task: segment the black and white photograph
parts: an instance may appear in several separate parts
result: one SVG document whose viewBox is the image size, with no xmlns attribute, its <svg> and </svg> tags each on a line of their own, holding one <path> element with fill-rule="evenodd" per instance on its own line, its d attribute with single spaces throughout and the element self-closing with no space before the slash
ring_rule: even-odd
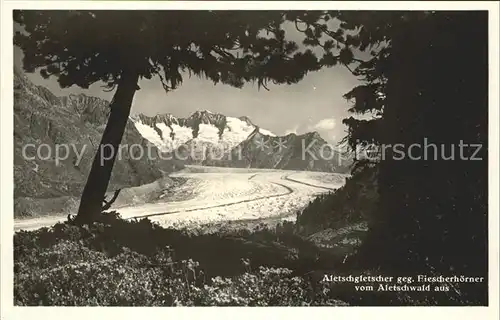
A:
<svg viewBox="0 0 500 320">
<path fill-rule="evenodd" d="M 14 306 L 185 307 L 211 306 L 266 307 L 286 306 L 303 307 L 422 307 L 455 306 L 498 307 L 498 90 L 498 58 L 498 2 L 468 2 L 468 9 L 440 8 L 406 9 L 343 9 L 327 2 L 297 8 L 277 1 L 272 8 L 212 6 L 169 7 L 127 8 L 124 0 L 120 6 L 92 4 L 57 7 L 57 0 L 49 7 L 11 4 L 2 24 L 2 52 L 2 74 L 2 105 L 2 174 L 2 248 L 2 283 L 11 282 L 1 304 Z"/>
</svg>

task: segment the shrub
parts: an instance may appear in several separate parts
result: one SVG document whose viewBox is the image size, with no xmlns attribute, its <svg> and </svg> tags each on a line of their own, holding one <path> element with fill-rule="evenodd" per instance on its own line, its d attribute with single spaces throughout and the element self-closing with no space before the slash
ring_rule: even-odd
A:
<svg viewBox="0 0 500 320">
<path fill-rule="evenodd" d="M 231 234 L 209 234 L 193 235 L 182 231 L 162 228 L 148 220 L 130 221 L 121 220 L 116 213 L 106 215 L 89 227 L 79 227 L 64 223 L 30 232 L 17 232 L 14 237 L 14 296 L 16 305 L 77 306 L 93 305 L 110 306 L 257 306 L 347 305 L 392 305 L 467 304 L 451 295 L 418 296 L 393 293 L 381 294 L 374 292 L 356 292 L 351 284 L 338 284 L 320 281 L 325 274 L 347 275 L 357 273 L 366 274 L 365 270 L 356 270 L 335 253 L 337 249 L 324 250 L 296 235 L 290 224 L 283 224 L 274 229 L 262 228 L 255 232 L 235 231 Z"/>
<path fill-rule="evenodd" d="M 16 305 L 106 305 L 129 306 L 220 305 L 342 305 L 343 303 L 335 299 L 326 286 L 315 286 L 284 266 L 298 266 L 297 261 L 313 253 L 305 241 L 289 233 L 289 227 L 281 227 L 276 230 L 262 229 L 253 233 L 237 232 L 231 235 L 190 235 L 177 230 L 161 228 L 148 220 L 124 221 L 115 213 L 103 215 L 99 221 L 88 227 L 80 227 L 65 223 L 30 232 L 17 232 L 14 237 L 15 262 L 14 295 Z M 195 261 L 188 256 L 199 258 L 201 263 Z"/>
</svg>

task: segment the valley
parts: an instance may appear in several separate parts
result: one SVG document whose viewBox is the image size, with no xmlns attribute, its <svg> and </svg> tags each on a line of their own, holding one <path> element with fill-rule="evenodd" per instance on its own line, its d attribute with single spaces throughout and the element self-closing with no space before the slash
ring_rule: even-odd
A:
<svg viewBox="0 0 500 320">
<path fill-rule="evenodd" d="M 155 199 L 151 199 L 148 203 L 134 204 L 127 204 L 127 189 L 117 198 L 116 205 L 109 210 L 117 210 L 124 219 L 142 218 L 146 217 L 164 227 L 187 228 L 195 228 L 207 224 L 259 219 L 293 220 L 297 211 L 309 203 L 316 195 L 334 190 L 342 186 L 345 182 L 346 175 L 333 173 L 284 170 L 229 168 L 194 166 L 187 166 L 183 170 L 170 174 L 172 179 L 181 178 L 187 181 L 168 193 L 187 195 L 183 200 L 180 196 L 174 201 L 165 200 L 173 197 L 162 193 L 164 185 L 160 184 L 144 190 L 141 194 L 135 194 L 144 198 L 152 194 L 157 195 Z M 66 220 L 66 216 L 60 215 L 49 215 L 42 217 L 31 218 L 14 221 L 14 230 L 31 230 L 52 225 Z"/>
<path fill-rule="evenodd" d="M 333 191 L 342 185 L 353 161 L 333 148 L 316 132 L 279 136 L 255 124 L 246 116 L 234 117 L 199 109 L 188 117 L 180 118 L 168 113 L 151 116 L 136 114 L 129 117 L 120 147 L 125 146 L 125 158 L 119 149 L 107 191 L 108 197 L 121 188 L 121 192 L 110 210 L 118 210 L 122 217 L 128 219 L 147 217 L 166 227 L 194 227 L 213 223 L 290 218 L 318 194 Z M 52 225 L 77 212 L 81 194 L 109 114 L 108 101 L 82 94 L 57 97 L 45 87 L 35 85 L 18 69 L 14 69 L 14 208 L 15 230 L 29 230 Z M 66 152 L 64 159 L 57 158 L 57 152 L 63 146 Z M 42 146 L 48 154 L 39 154 Z M 325 160 L 324 150 L 329 151 Z"/>
</svg>

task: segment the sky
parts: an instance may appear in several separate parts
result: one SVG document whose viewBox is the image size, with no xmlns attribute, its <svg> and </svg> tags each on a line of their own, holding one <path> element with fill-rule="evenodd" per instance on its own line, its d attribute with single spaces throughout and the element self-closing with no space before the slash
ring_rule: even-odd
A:
<svg viewBox="0 0 500 320">
<path fill-rule="evenodd" d="M 247 84 L 241 89 L 234 88 L 223 84 L 214 85 L 211 81 L 194 77 L 189 78 L 187 74 L 183 75 L 184 80 L 181 86 L 175 90 L 166 93 L 163 88 L 159 79 L 143 80 L 139 82 L 140 89 L 135 93 L 131 114 L 141 113 L 150 116 L 158 114 L 170 113 L 177 117 L 186 117 L 198 110 L 208 110 L 212 112 L 234 117 L 245 116 L 249 117 L 253 123 L 278 135 L 283 135 L 291 133 L 301 134 L 312 131 L 317 131 L 326 140 L 331 143 L 335 143 L 341 140 L 346 134 L 346 129 L 341 120 L 351 115 L 346 111 L 352 103 L 343 98 L 344 94 L 360 83 L 345 66 L 337 66 L 308 74 L 303 80 L 296 84 L 290 85 L 268 85 L 269 91 L 262 89 L 258 90 L 257 85 Z M 25 74 L 35 84 L 45 86 L 57 96 L 82 93 L 111 100 L 113 93 L 104 91 L 100 84 L 95 84 L 86 90 L 75 86 L 70 88 L 61 89 L 55 78 L 44 79 L 37 73 Z M 15 47 L 14 52 L 15 65 L 20 67 L 23 54 L 19 48 Z M 298 37 L 292 32 L 296 29 L 286 28 L 287 35 L 291 38 Z"/>
</svg>

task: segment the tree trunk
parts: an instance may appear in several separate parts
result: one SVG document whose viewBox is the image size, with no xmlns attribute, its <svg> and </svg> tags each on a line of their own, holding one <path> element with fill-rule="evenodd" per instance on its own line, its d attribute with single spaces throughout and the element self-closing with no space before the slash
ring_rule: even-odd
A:
<svg viewBox="0 0 500 320">
<path fill-rule="evenodd" d="M 138 74 L 135 72 L 126 73 L 124 72 L 118 86 L 112 102 L 109 109 L 111 109 L 107 124 L 93 162 L 90 173 L 83 191 L 77 216 L 75 222 L 82 224 L 93 222 L 102 210 L 102 205 L 109 183 L 114 164 L 129 116 L 133 98 L 136 90 L 137 90 Z"/>
</svg>

